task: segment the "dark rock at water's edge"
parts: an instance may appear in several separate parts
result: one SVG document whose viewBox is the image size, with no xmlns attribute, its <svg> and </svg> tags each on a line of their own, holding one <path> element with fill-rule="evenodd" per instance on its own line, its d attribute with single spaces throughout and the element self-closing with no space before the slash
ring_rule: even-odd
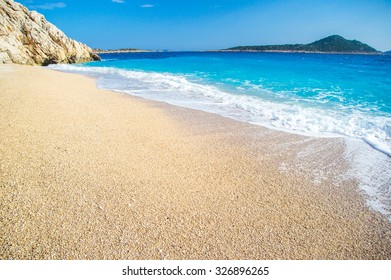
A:
<svg viewBox="0 0 391 280">
<path fill-rule="evenodd" d="M 93 52 L 94 53 L 90 53 L 91 57 L 93 61 L 101 61 L 101 59 L 98 54 Z"/>
<path fill-rule="evenodd" d="M 375 49 L 359 41 L 355 40 L 348 40 L 338 35 L 333 35 L 322 39 L 308 44 L 296 44 L 274 45 L 246 46 L 241 46 L 225 49 L 225 51 L 253 51 L 276 52 L 299 52 L 322 53 L 358 53 L 373 54 L 382 53 Z"/>
<path fill-rule="evenodd" d="M 35 11 L 30 11 L 22 5 L 12 0 L 0 0 L 0 63 L 12 63 L 32 65 L 44 65 L 60 63 L 77 63 L 91 61 L 101 59 L 89 47 L 67 37 L 62 31 L 46 20 L 44 16 Z"/>
</svg>

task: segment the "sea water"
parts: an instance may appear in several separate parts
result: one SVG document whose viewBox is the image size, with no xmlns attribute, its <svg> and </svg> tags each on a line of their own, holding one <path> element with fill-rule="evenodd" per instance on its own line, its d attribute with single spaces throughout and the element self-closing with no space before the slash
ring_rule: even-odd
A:
<svg viewBox="0 0 391 280">
<path fill-rule="evenodd" d="M 385 214 L 390 214 L 391 184 L 391 56 L 383 55 L 321 54 L 289 53 L 190 52 L 152 52 L 140 53 L 101 54 L 102 61 L 75 65 L 63 65 L 49 66 L 55 69 L 97 76 L 98 87 L 122 92 L 185 107 L 207 111 L 238 120 L 289 132 L 318 137 L 345 137 L 348 141 L 347 155 L 357 163 L 351 173 L 362 182 L 361 186 L 370 197 L 369 204 Z M 380 173 L 382 178 L 374 180 Z M 366 154 L 360 155 L 364 149 Z M 368 168 L 373 172 L 369 175 Z"/>
</svg>

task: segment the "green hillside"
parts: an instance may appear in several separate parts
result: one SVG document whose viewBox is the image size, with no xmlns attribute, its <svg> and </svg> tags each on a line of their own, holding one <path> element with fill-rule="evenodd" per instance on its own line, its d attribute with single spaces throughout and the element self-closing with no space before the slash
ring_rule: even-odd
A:
<svg viewBox="0 0 391 280">
<path fill-rule="evenodd" d="M 309 44 L 296 44 L 274 45 L 247 46 L 240 46 L 227 49 L 225 50 L 234 51 L 275 51 L 308 52 L 314 52 L 337 53 L 379 53 L 377 50 L 359 41 L 355 40 L 348 40 L 338 35 L 334 35 L 327 37 Z"/>
</svg>

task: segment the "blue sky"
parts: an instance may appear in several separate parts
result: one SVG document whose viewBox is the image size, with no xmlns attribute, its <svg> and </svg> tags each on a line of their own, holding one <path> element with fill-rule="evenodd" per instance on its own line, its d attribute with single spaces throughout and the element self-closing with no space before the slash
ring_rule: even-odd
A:
<svg viewBox="0 0 391 280">
<path fill-rule="evenodd" d="M 77 0 L 19 0 L 22 4 L 45 15 L 45 17 L 72 38 L 97 48 L 108 49 L 131 47 L 145 49 L 196 50 L 218 49 L 241 45 L 279 44 L 288 43 L 308 43 L 329 35 L 338 34 L 348 39 L 357 39 L 382 51 L 391 50 L 391 0 L 332 0 L 326 1 L 312 0 L 196 0 Z"/>
</svg>

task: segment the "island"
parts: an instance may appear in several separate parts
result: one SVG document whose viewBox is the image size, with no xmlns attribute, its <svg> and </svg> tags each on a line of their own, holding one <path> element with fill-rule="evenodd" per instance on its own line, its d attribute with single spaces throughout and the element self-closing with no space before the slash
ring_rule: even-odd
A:
<svg viewBox="0 0 391 280">
<path fill-rule="evenodd" d="M 327 37 L 311 43 L 307 44 L 295 44 L 273 45 L 242 46 L 232 47 L 221 51 L 232 51 L 249 52 L 253 51 L 264 52 L 290 52 L 313 53 L 345 53 L 368 54 L 381 54 L 381 52 L 368 45 L 356 40 L 348 40 L 339 35 L 332 35 Z"/>
</svg>

